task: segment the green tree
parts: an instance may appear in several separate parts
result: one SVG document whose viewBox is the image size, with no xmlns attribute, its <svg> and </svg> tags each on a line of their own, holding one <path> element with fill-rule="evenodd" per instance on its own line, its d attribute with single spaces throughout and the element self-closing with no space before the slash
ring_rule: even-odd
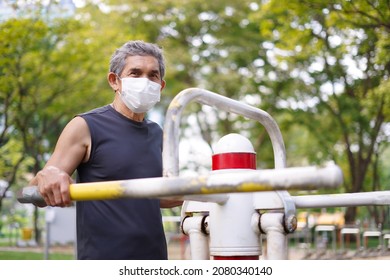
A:
<svg viewBox="0 0 390 280">
<path fill-rule="evenodd" d="M 98 56 L 100 42 L 88 40 L 88 27 L 77 21 L 70 19 L 56 19 L 49 21 L 33 17 L 31 18 L 11 19 L 0 24 L 0 67 L 1 73 L 0 80 L 1 118 L 2 122 L 1 131 L 1 157 L 12 159 L 8 165 L 1 171 L 12 187 L 15 180 L 19 165 L 26 159 L 30 159 L 30 171 L 34 174 L 43 167 L 48 155 L 52 150 L 59 134 L 67 121 L 77 113 L 86 110 L 92 105 L 107 102 L 109 95 L 101 94 L 102 86 L 101 77 L 105 77 L 106 72 L 104 64 Z"/>
<path fill-rule="evenodd" d="M 389 141 L 389 135 L 384 128 L 390 119 L 388 108 L 390 107 L 390 84 L 388 79 L 390 68 L 389 50 L 390 44 L 390 11 L 388 1 L 317 1 L 269 1 L 261 7 L 256 17 L 260 25 L 260 32 L 272 46 L 276 62 L 275 67 L 285 75 L 278 75 L 278 82 L 287 85 L 275 94 L 278 98 L 272 101 L 274 105 L 290 110 L 292 113 L 290 121 L 285 124 L 291 125 L 298 124 L 307 129 L 316 138 L 323 159 L 332 159 L 344 167 L 345 177 L 345 191 L 350 192 L 359 192 L 370 189 L 367 183 L 370 179 L 369 172 L 375 157 L 380 157 L 380 147 Z M 355 221 L 356 208 L 349 208 L 346 217 L 347 222 Z"/>
</svg>

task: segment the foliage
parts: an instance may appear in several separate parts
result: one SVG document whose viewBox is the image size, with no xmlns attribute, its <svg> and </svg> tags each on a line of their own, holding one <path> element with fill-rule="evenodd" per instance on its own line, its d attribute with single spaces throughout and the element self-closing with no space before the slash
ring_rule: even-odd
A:
<svg viewBox="0 0 390 280">
<path fill-rule="evenodd" d="M 8 189 L 26 182 L 26 170 L 34 174 L 43 167 L 64 125 L 77 113 L 89 110 L 91 105 L 106 103 L 111 95 L 102 93 L 103 89 L 107 89 L 106 83 L 102 83 L 105 79 L 106 71 L 99 54 L 102 49 L 100 43 L 90 38 L 93 33 L 89 26 L 77 20 L 66 18 L 48 18 L 32 14 L 21 18 L 12 18 L 0 23 L 0 141 L 0 157 L 5 160 L 0 164 L 0 176 L 8 181 L 9 185 Z M 4 196 L 0 198 L 0 210 L 2 200 Z"/>
<path fill-rule="evenodd" d="M 2 157 L 7 157 L 7 150 L 17 146 L 21 157 L 31 157 L 34 161 L 32 168 L 41 168 L 46 154 L 51 151 L 60 132 L 67 121 L 76 113 L 84 110 L 93 103 L 107 100 L 106 96 L 97 94 L 101 87 L 96 86 L 96 76 L 90 73 L 101 73 L 101 64 L 97 64 L 94 55 L 97 49 L 97 44 L 83 39 L 84 26 L 77 21 L 60 19 L 49 24 L 39 19 L 27 18 L 25 19 L 11 19 L 1 24 L 0 33 L 0 50 L 2 54 L 0 62 L 1 75 L 0 80 L 1 117 L 2 121 L 1 131 Z M 14 166 L 15 160 L 9 165 Z M 18 155 L 13 153 L 14 158 Z"/>
<path fill-rule="evenodd" d="M 389 135 L 384 128 L 390 119 L 388 112 L 389 104 L 389 79 L 390 61 L 388 55 L 389 44 L 390 16 L 389 8 L 385 1 L 363 1 L 304 1 L 270 1 L 263 5 L 255 18 L 267 26 L 259 30 L 272 45 L 276 54 L 277 67 L 286 74 L 280 76 L 278 83 L 288 83 L 289 86 L 280 91 L 274 105 L 292 110 L 291 126 L 297 122 L 306 127 L 318 142 L 318 148 L 325 155 L 321 158 L 326 160 L 326 156 L 343 166 L 346 175 L 345 188 L 347 192 L 358 192 L 371 189 L 368 185 L 369 177 L 368 172 L 375 156 L 379 154 L 381 145 L 389 141 Z M 354 214 L 350 212 L 349 220 L 354 220 Z M 280 69 L 283 65 L 286 70 Z"/>
<path fill-rule="evenodd" d="M 74 114 L 107 102 L 112 96 L 102 92 L 108 90 L 105 78 L 109 57 L 116 48 L 132 38 L 158 43 L 164 50 L 167 61 L 166 89 L 159 110 L 163 113 L 176 93 L 188 87 L 201 87 L 265 110 L 277 120 L 286 141 L 288 166 L 321 164 L 332 159 L 343 168 L 346 182 L 340 192 L 355 192 L 385 189 L 390 183 L 386 170 L 389 161 L 384 157 L 389 148 L 390 96 L 389 72 L 390 68 L 390 11 L 388 1 L 381 0 L 335 1 L 314 0 L 310 1 L 285 0 L 256 2 L 251 0 L 233 1 L 170 0 L 158 1 L 144 1 L 107 0 L 103 1 L 85 1 L 86 5 L 78 10 L 74 18 L 61 18 L 48 21 L 40 17 L 13 19 L 0 24 L 0 107 L 0 156 L 6 159 L 0 166 L 3 177 L 23 157 L 20 168 L 34 170 L 41 168 L 64 125 Z M 264 128 L 241 117 L 212 109 L 194 103 L 184 113 L 182 128 L 199 126 L 203 138 L 210 146 L 226 133 L 239 132 L 250 138 L 258 154 L 259 168 L 273 168 L 272 147 Z"/>
</svg>

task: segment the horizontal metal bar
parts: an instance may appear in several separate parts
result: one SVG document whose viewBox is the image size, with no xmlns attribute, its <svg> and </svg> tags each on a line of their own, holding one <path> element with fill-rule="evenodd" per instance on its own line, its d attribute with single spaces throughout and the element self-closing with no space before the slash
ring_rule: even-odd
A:
<svg viewBox="0 0 390 280">
<path fill-rule="evenodd" d="M 292 197 L 295 204 L 297 208 L 315 208 L 338 207 L 363 206 L 372 205 L 390 205 L 390 191 L 377 191 L 375 192 L 369 192 L 351 193 L 339 194 L 317 195 L 295 196 Z"/>
<path fill-rule="evenodd" d="M 168 177 L 139 179 L 91 183 L 71 184 L 70 189 L 71 199 L 75 201 L 126 198 L 155 198 L 178 197 L 189 195 L 205 195 L 226 193 L 245 192 L 271 191 L 284 190 L 311 190 L 321 188 L 334 188 L 340 185 L 343 179 L 342 172 L 338 166 L 334 165 L 321 168 L 317 167 L 300 167 L 280 169 L 237 171 L 227 172 L 212 172 L 209 176 L 187 177 Z M 18 201 L 22 203 L 45 203 L 35 187 L 25 187 L 18 195 Z"/>
</svg>

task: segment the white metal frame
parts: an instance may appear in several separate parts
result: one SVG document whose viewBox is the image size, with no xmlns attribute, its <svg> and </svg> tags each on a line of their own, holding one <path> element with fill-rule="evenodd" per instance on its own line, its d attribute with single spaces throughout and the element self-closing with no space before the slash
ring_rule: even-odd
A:
<svg viewBox="0 0 390 280">
<path fill-rule="evenodd" d="M 344 194 L 324 195 L 290 196 L 288 190 L 304 189 L 333 188 L 339 186 L 343 180 L 341 170 L 337 166 L 315 167 L 304 167 L 286 168 L 286 154 L 282 136 L 278 126 L 269 114 L 264 111 L 206 90 L 195 88 L 190 88 L 179 93 L 172 101 L 168 109 L 164 126 L 163 159 L 163 178 L 152 178 L 83 184 L 74 184 L 73 190 L 91 189 L 91 184 L 96 192 L 89 197 L 85 195 L 78 200 L 95 199 L 114 199 L 122 197 L 137 198 L 151 197 L 160 198 L 179 198 L 185 200 L 182 209 L 182 229 L 190 238 L 193 259 L 210 259 L 209 235 L 217 234 L 218 230 L 209 231 L 215 221 L 224 220 L 224 217 L 212 217 L 216 213 L 236 213 L 239 219 L 241 212 L 236 209 L 227 209 L 233 196 L 244 192 L 249 193 L 248 198 L 240 203 L 250 203 L 243 214 L 251 217 L 244 217 L 250 223 L 250 227 L 243 229 L 243 234 L 260 236 L 261 232 L 267 235 L 267 250 L 266 259 L 287 259 L 287 234 L 295 230 L 297 221 L 295 216 L 296 208 L 312 208 L 358 206 L 367 205 L 390 205 L 390 191 Z M 184 108 L 193 101 L 229 112 L 238 114 L 257 121 L 264 126 L 271 140 L 274 153 L 275 169 L 267 170 L 235 171 L 231 171 L 223 173 L 211 173 L 207 176 L 197 176 L 193 178 L 184 178 L 179 176 L 179 156 L 178 151 L 181 114 Z M 17 195 L 20 203 L 32 203 L 43 206 L 44 201 L 35 186 L 24 187 Z M 252 244 L 258 242 L 256 238 L 252 238 L 250 252 L 233 250 L 233 254 L 261 254 L 261 244 Z M 100 192 L 108 187 L 109 192 Z M 101 194 L 110 193 L 109 198 Z"/>
<path fill-rule="evenodd" d="M 358 206 L 369 205 L 390 205 L 390 192 L 353 193 L 349 194 L 317 195 L 291 197 L 287 191 L 279 191 L 277 192 L 258 192 L 253 195 L 253 202 L 255 211 L 272 210 L 259 216 L 257 222 L 255 218 L 254 224 L 258 223 L 260 230 L 267 235 L 267 259 L 287 259 L 287 234 L 294 231 L 296 227 L 296 219 L 295 214 L 296 208 L 309 208 Z M 271 140 L 274 153 L 275 169 L 286 168 L 286 153 L 282 135 L 276 123 L 267 112 L 203 89 L 195 88 L 189 88 L 179 93 L 172 101 L 167 112 L 164 127 L 164 150 L 163 154 L 164 176 L 168 177 L 179 176 L 179 156 L 178 151 L 181 114 L 185 106 L 193 101 L 232 113 L 238 114 L 257 121 L 264 126 Z M 193 201 L 186 201 L 183 205 L 182 218 L 192 217 L 194 213 L 209 214 L 213 207 L 208 203 L 201 203 Z M 190 240 L 195 243 L 206 244 L 209 232 L 204 232 L 203 237 L 197 236 L 196 240 L 192 239 L 190 233 Z M 334 180 L 338 176 L 328 176 L 326 184 L 321 184 L 320 179 L 314 184 L 317 188 L 331 185 L 329 181 Z M 209 256 L 193 255 L 193 258 L 209 258 Z M 218 204 L 218 199 L 203 200 Z M 301 173 L 297 176 L 301 178 L 309 175 Z M 187 225 L 184 219 L 183 228 Z M 280 208 L 284 211 L 281 216 Z M 292 179 L 294 173 L 290 173 Z"/>
</svg>

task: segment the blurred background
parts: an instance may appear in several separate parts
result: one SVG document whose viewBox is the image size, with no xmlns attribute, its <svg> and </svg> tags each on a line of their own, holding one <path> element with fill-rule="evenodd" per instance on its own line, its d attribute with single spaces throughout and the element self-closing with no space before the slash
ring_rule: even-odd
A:
<svg viewBox="0 0 390 280">
<path fill-rule="evenodd" d="M 117 48 L 129 40 L 138 39 L 156 43 L 163 49 L 166 59 L 166 85 L 161 101 L 148 116 L 163 126 L 166 109 L 173 97 L 188 87 L 200 87 L 265 110 L 278 122 L 285 142 L 288 166 L 320 165 L 333 160 L 344 172 L 344 184 L 332 193 L 390 190 L 390 3 L 385 0 L 334 1 L 330 0 L 239 0 L 157 0 L 0 0 L 0 259 L 23 258 L 48 258 L 49 246 L 67 246 L 71 249 L 57 258 L 73 258 L 74 230 L 74 207 L 67 209 L 38 208 L 18 203 L 14 195 L 44 166 L 62 129 L 74 115 L 112 102 L 113 94 L 106 80 L 110 57 Z M 242 117 L 193 103 L 183 114 L 180 139 L 180 173 L 184 175 L 204 174 L 210 170 L 213 145 L 224 135 L 235 132 L 248 137 L 256 150 L 258 169 L 273 168 L 273 152 L 270 140 L 263 127 Z M 301 225 L 306 231 L 292 237 L 292 243 L 313 249 L 319 217 L 328 217 L 322 224 L 334 225 L 339 233 L 346 224 L 363 230 L 373 229 L 382 231 L 390 229 L 390 206 L 366 206 L 359 207 L 318 209 L 300 213 Z M 163 210 L 168 240 L 180 245 L 175 258 L 188 258 L 185 245 L 188 240 L 180 234 L 177 218 L 181 209 Z M 335 240 L 339 249 L 341 240 L 322 235 L 329 244 Z M 23 249 L 23 255 L 12 256 L 18 249 Z M 37 252 L 37 256 L 25 254 L 26 250 Z M 356 245 L 357 240 L 352 237 L 350 241 Z M 325 215 L 336 215 L 335 220 Z"/>
</svg>

